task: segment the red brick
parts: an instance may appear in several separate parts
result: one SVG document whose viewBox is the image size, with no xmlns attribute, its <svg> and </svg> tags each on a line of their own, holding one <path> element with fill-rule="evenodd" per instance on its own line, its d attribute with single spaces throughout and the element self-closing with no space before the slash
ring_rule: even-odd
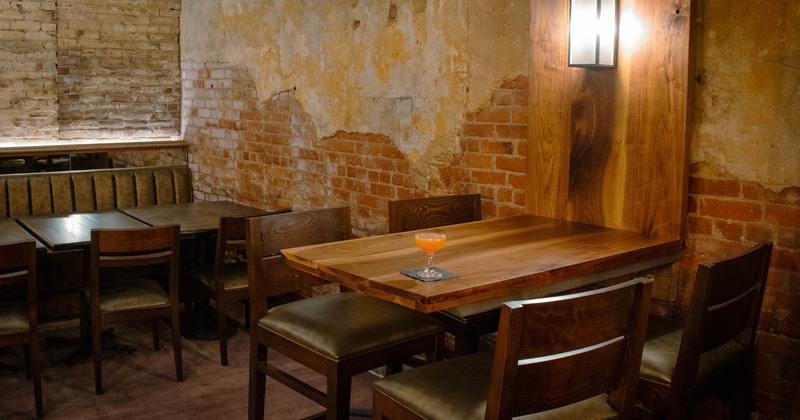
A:
<svg viewBox="0 0 800 420">
<path fill-rule="evenodd" d="M 503 154 L 510 155 L 514 153 L 514 143 L 507 141 L 501 141 L 487 140 L 480 143 L 480 150 L 482 153 L 495 154 Z"/>
<path fill-rule="evenodd" d="M 722 200 L 710 198 L 704 198 L 698 201 L 698 209 L 700 214 L 720 218 L 744 221 L 755 221 L 761 219 L 761 208 L 759 205 L 747 202 L 728 200 Z"/>
<path fill-rule="evenodd" d="M 724 197 L 739 197 L 741 189 L 738 181 L 734 180 L 701 178 L 690 177 L 689 182 L 689 194 L 695 194 L 708 195 Z"/>
<path fill-rule="evenodd" d="M 466 123 L 463 130 L 465 137 L 471 137 L 488 138 L 494 136 L 494 124 L 470 123 Z"/>
<path fill-rule="evenodd" d="M 471 171 L 471 175 L 470 177 L 471 181 L 480 183 L 484 184 L 495 185 L 505 185 L 506 178 L 505 174 L 501 174 L 496 172 L 486 171 Z"/>
<path fill-rule="evenodd" d="M 778 229 L 776 233 L 777 238 L 775 241 L 775 245 L 780 247 L 789 248 L 793 248 L 799 252 L 800 252 L 800 229 L 790 228 L 784 228 L 782 229 Z"/>
<path fill-rule="evenodd" d="M 742 182 L 742 188 L 744 197 L 748 199 L 769 202 L 778 204 L 795 205 L 800 205 L 800 187 L 795 186 L 783 188 L 780 192 L 776 193 L 755 182 Z"/>
<path fill-rule="evenodd" d="M 494 169 L 494 164 L 493 157 L 489 155 L 475 154 L 464 157 L 468 168 L 487 169 Z"/>
<path fill-rule="evenodd" d="M 527 126 L 523 125 L 498 125 L 496 128 L 496 133 L 499 138 L 512 139 L 527 139 L 528 135 Z"/>
<path fill-rule="evenodd" d="M 740 240 L 742 236 L 743 228 L 741 224 L 737 223 L 732 223 L 720 220 L 715 222 L 716 227 L 718 232 L 726 239 L 738 241 Z"/>
<path fill-rule="evenodd" d="M 509 123 L 511 120 L 511 112 L 508 108 L 486 107 L 481 109 L 476 113 L 475 118 L 476 122 L 485 123 Z"/>
<path fill-rule="evenodd" d="M 504 171 L 515 172 L 520 173 L 527 174 L 527 159 L 523 157 L 497 156 L 495 160 L 496 169 Z"/>
<path fill-rule="evenodd" d="M 798 228 L 800 225 L 800 206 L 788 206 L 773 204 L 769 204 L 766 208 L 765 220 L 769 223 L 776 224 L 781 226 Z"/>
<path fill-rule="evenodd" d="M 514 105 L 514 96 L 512 91 L 504 90 L 499 91 L 495 91 L 492 98 L 492 104 L 501 106 L 506 105 Z"/>
<path fill-rule="evenodd" d="M 708 235 L 712 234 L 713 223 L 710 219 L 706 218 L 698 217 L 687 217 L 687 228 L 689 233 L 693 234 L 697 234 Z"/>
<path fill-rule="evenodd" d="M 772 266 L 776 268 L 788 270 L 796 272 L 800 270 L 800 253 L 796 250 L 788 251 L 780 249 L 773 249 L 772 262 Z"/>
</svg>

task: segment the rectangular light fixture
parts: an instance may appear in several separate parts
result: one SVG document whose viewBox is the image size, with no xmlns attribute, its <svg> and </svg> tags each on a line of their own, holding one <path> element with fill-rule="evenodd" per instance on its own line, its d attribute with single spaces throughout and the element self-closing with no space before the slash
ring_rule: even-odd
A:
<svg viewBox="0 0 800 420">
<path fill-rule="evenodd" d="M 570 0 L 569 67 L 608 67 L 612 68 L 616 66 L 618 17 L 618 0 Z"/>
</svg>

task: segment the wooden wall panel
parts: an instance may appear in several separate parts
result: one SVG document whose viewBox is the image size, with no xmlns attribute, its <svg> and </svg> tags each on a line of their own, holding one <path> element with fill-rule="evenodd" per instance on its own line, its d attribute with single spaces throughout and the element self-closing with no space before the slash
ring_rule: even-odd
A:
<svg viewBox="0 0 800 420">
<path fill-rule="evenodd" d="M 621 9 L 631 9 L 645 30 L 641 43 L 631 51 L 620 47 L 617 69 L 588 69 L 567 67 L 569 1 L 532 0 L 529 143 L 529 173 L 527 211 L 537 215 L 560 218 L 675 238 L 682 237 L 687 198 L 689 118 L 693 64 L 690 48 L 691 0 L 621 0 Z"/>
</svg>

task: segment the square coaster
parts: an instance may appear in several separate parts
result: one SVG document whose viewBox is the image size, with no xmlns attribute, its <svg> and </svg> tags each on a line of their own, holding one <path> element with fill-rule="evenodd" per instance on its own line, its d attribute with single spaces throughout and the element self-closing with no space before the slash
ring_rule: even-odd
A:
<svg viewBox="0 0 800 420">
<path fill-rule="evenodd" d="M 442 280 L 457 277 L 457 275 L 453 273 L 443 270 L 435 266 L 434 269 L 442 274 L 442 277 L 432 278 L 424 278 L 417 275 L 418 272 L 425 268 L 419 268 L 402 270 L 400 273 L 418 280 L 426 282 L 430 282 Z"/>
</svg>

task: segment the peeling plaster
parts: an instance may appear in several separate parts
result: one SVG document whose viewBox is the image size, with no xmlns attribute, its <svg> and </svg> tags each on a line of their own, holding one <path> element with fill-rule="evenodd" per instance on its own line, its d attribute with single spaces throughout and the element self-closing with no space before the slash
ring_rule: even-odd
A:
<svg viewBox="0 0 800 420">
<path fill-rule="evenodd" d="M 729 176 L 739 179 L 757 182 L 767 187 L 780 188 L 787 185 L 800 185 L 800 45 L 796 42 L 800 37 L 800 27 L 785 23 L 800 21 L 800 2 L 715 2 L 706 3 L 704 21 L 705 29 L 704 56 L 698 57 L 699 71 L 703 82 L 698 86 L 695 105 L 703 119 L 697 121 L 692 144 L 692 159 L 704 176 Z M 705 67 L 702 63 L 714 63 L 713 68 Z M 775 10 L 763 11 L 764 6 Z"/>
<path fill-rule="evenodd" d="M 412 161 L 424 155 L 436 140 L 457 144 L 456 133 L 466 112 L 478 108 L 504 80 L 528 74 L 529 1 L 463 0 L 397 0 L 393 2 L 344 0 L 193 0 L 184 3 L 181 16 L 182 56 L 183 61 L 228 63 L 248 67 L 256 83 L 258 97 L 264 101 L 280 92 L 295 89 L 295 96 L 314 123 L 320 137 L 330 136 L 340 130 L 386 134 Z M 390 20 L 390 4 L 396 5 L 396 16 Z"/>
</svg>

